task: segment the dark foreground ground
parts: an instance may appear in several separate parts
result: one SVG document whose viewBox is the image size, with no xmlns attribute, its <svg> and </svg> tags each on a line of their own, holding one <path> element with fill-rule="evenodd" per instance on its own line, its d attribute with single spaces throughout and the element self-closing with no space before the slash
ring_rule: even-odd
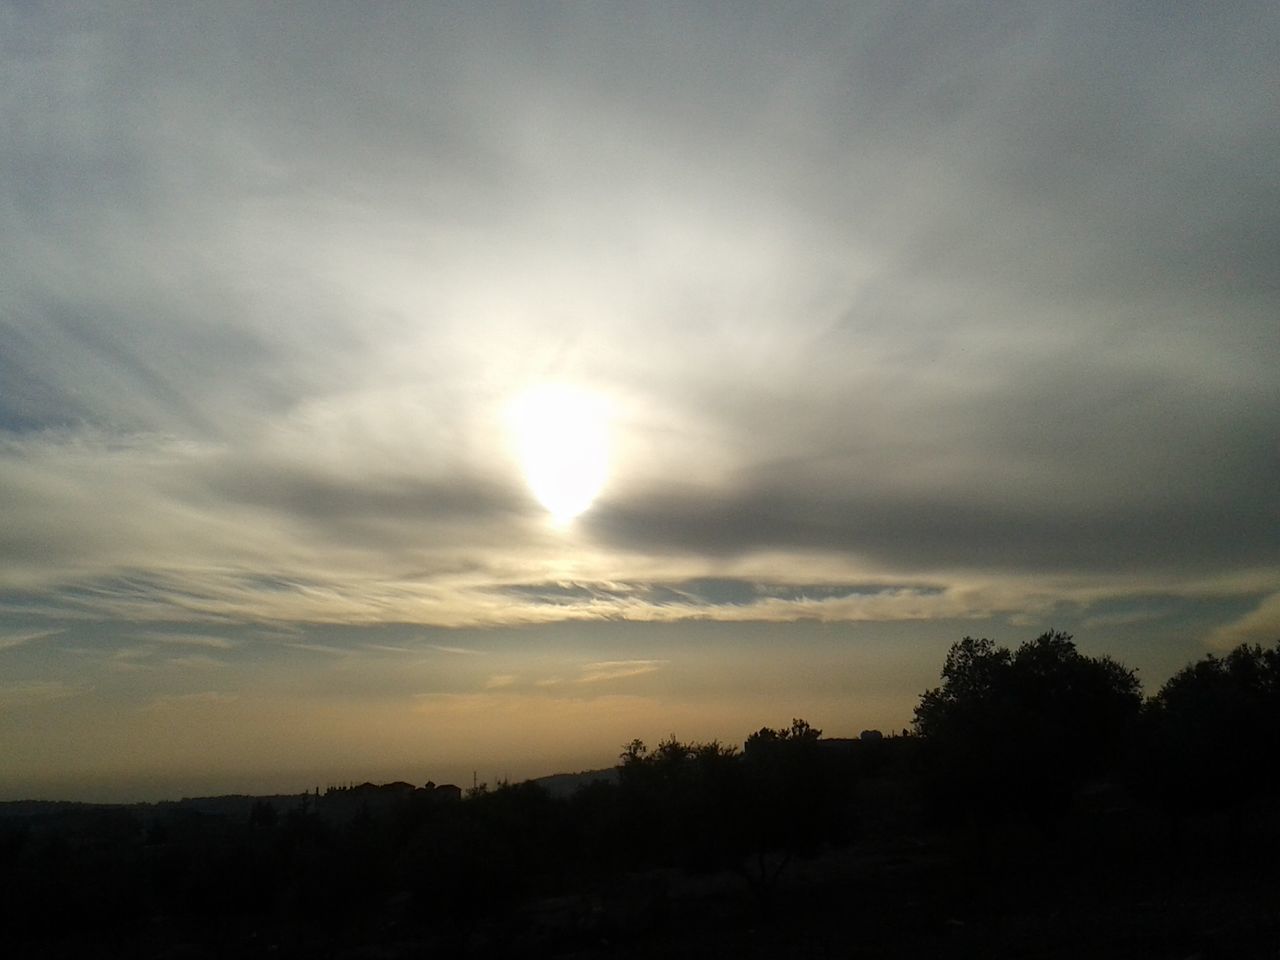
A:
<svg viewBox="0 0 1280 960">
<path fill-rule="evenodd" d="M 771 891 L 754 890 L 739 872 L 694 873 L 672 868 L 631 871 L 582 882 L 580 888 L 547 896 L 520 896 L 491 911 L 482 904 L 455 922 L 441 912 L 425 920 L 421 903 L 407 891 L 396 891 L 330 918 L 232 915 L 160 916 L 126 928 L 92 928 L 69 913 L 61 926 L 54 908 L 38 931 L 11 927 L 5 956 L 62 958 L 131 957 L 182 960 L 222 957 L 388 959 L 445 957 L 660 957 L 905 958 L 959 957 L 1076 958 L 1168 958 L 1172 960 L 1280 957 L 1280 879 L 1272 830 L 1239 834 L 1221 817 L 1180 824 L 1171 839 L 1167 824 L 1121 823 L 1110 837 L 1069 828 L 1051 839 L 1026 826 L 953 837 L 869 837 L 844 847 L 789 860 Z"/>
</svg>

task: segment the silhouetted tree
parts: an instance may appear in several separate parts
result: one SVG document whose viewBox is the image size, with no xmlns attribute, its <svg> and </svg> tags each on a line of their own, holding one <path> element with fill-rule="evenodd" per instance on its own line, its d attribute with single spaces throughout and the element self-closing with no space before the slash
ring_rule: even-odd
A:
<svg viewBox="0 0 1280 960">
<path fill-rule="evenodd" d="M 1140 687 L 1134 672 L 1108 657 L 1082 656 L 1068 634 L 1050 631 L 1010 652 L 987 639 L 964 638 L 950 649 L 942 670 L 942 685 L 923 694 L 915 712 L 915 730 L 926 741 L 932 799 L 942 817 L 977 825 L 1015 813 L 1049 829 L 1065 809 L 1073 788 L 1089 779 L 1114 774 L 1133 733 L 1141 704 Z"/>
<path fill-rule="evenodd" d="M 1196 811 L 1229 810 L 1234 828 L 1238 828 L 1240 809 L 1254 799 L 1280 794 L 1280 640 L 1271 648 L 1243 644 L 1221 657 L 1211 654 L 1177 672 L 1145 706 L 1148 786 L 1153 787 L 1163 808 L 1176 815 Z"/>
<path fill-rule="evenodd" d="M 747 796 L 742 827 L 745 831 L 744 856 L 739 867 L 761 906 L 768 908 L 779 877 L 794 857 L 814 855 L 824 844 L 846 842 L 852 835 L 853 826 L 850 809 L 854 769 L 849 758 L 823 748 L 820 731 L 801 719 L 793 719 L 791 727 L 774 729 L 765 727 L 749 736 L 744 747 L 745 782 Z"/>
<path fill-rule="evenodd" d="M 851 766 L 838 755 L 821 747 L 821 731 L 796 718 L 788 728 L 763 728 L 748 736 L 744 753 L 718 743 L 683 743 L 673 736 L 659 744 L 651 753 L 638 739 L 625 746 L 620 757 L 620 790 L 628 822 L 635 824 L 649 854 L 692 869 L 733 869 L 744 877 L 761 907 L 767 907 L 779 877 L 794 856 L 814 853 L 823 843 L 845 840 L 849 834 L 849 791 Z"/>
<path fill-rule="evenodd" d="M 821 738 L 822 731 L 811 727 L 804 719 L 793 719 L 791 727 L 775 729 L 764 727 L 748 736 L 745 746 L 748 752 L 770 749 L 771 745 L 779 743 L 813 743 Z"/>
<path fill-rule="evenodd" d="M 695 869 L 707 869 L 719 865 L 732 856 L 733 833 L 741 806 L 740 773 L 737 748 L 714 741 L 704 743 L 679 741 L 674 734 L 651 751 L 638 739 L 626 745 L 620 757 L 619 785 L 628 820 L 639 829 L 633 836 L 653 858 Z"/>
</svg>

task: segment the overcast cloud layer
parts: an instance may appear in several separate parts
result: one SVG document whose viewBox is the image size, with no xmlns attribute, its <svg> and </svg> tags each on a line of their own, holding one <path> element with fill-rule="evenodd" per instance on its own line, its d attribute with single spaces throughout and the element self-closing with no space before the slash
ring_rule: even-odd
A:
<svg viewBox="0 0 1280 960">
<path fill-rule="evenodd" d="M 994 5 L 415 4 L 0 5 L 0 486 L 0 603 L 16 637 L 63 620 L 399 623 L 451 626 L 604 618 L 865 621 L 1035 615 L 1056 605 L 1141 604 L 1160 594 L 1227 607 L 1201 631 L 1208 643 L 1280 634 L 1280 340 L 1279 15 L 1275 4 L 1043 4 Z M 615 433 L 611 479 L 596 506 L 567 530 L 551 528 L 526 488 L 501 417 L 515 392 L 547 380 L 578 384 L 610 398 Z M 600 674 L 657 672 L 665 661 L 597 658 Z"/>
</svg>

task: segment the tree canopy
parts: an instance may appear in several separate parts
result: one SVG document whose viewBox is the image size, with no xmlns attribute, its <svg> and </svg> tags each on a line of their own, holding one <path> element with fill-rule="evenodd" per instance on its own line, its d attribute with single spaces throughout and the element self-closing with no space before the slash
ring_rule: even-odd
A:
<svg viewBox="0 0 1280 960">
<path fill-rule="evenodd" d="M 1165 804 L 1180 809 L 1228 806 L 1261 795 L 1280 793 L 1280 776 L 1275 758 L 1280 757 L 1280 640 L 1272 648 L 1243 644 L 1221 657 L 1211 654 L 1177 672 L 1148 703 L 1145 744 L 1151 780 L 1163 795 Z"/>
<path fill-rule="evenodd" d="M 935 798 L 969 820 L 1016 809 L 1046 824 L 1064 808 L 1073 787 L 1115 769 L 1133 732 L 1142 703 L 1137 674 L 1110 658 L 1081 655 L 1069 634 L 1050 630 L 1010 651 L 988 639 L 967 637 L 952 646 L 943 665 L 941 686 L 924 692 L 915 711 L 915 730 L 930 744 Z"/>
</svg>

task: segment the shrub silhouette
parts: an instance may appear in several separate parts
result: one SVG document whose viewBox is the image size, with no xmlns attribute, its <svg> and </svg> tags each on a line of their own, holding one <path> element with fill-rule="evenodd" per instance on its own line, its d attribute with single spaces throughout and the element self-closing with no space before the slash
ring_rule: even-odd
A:
<svg viewBox="0 0 1280 960">
<path fill-rule="evenodd" d="M 799 719 L 788 728 L 764 728 L 748 737 L 745 753 L 717 742 L 684 744 L 673 735 L 650 752 L 641 740 L 632 741 L 621 753 L 619 791 L 624 820 L 633 827 L 632 848 L 641 860 L 679 866 L 692 871 L 732 870 L 743 877 L 760 907 L 767 907 L 780 876 L 793 857 L 813 854 L 826 842 L 846 837 L 851 766 L 844 759 L 820 747 L 821 732 Z"/>
<path fill-rule="evenodd" d="M 737 748 L 714 741 L 703 743 L 678 741 L 674 734 L 649 752 L 642 741 L 633 740 L 620 755 L 619 784 L 625 819 L 636 829 L 630 845 L 634 854 L 654 861 L 695 870 L 715 869 L 734 857 L 732 837 L 742 813 L 741 772 Z"/>
</svg>

